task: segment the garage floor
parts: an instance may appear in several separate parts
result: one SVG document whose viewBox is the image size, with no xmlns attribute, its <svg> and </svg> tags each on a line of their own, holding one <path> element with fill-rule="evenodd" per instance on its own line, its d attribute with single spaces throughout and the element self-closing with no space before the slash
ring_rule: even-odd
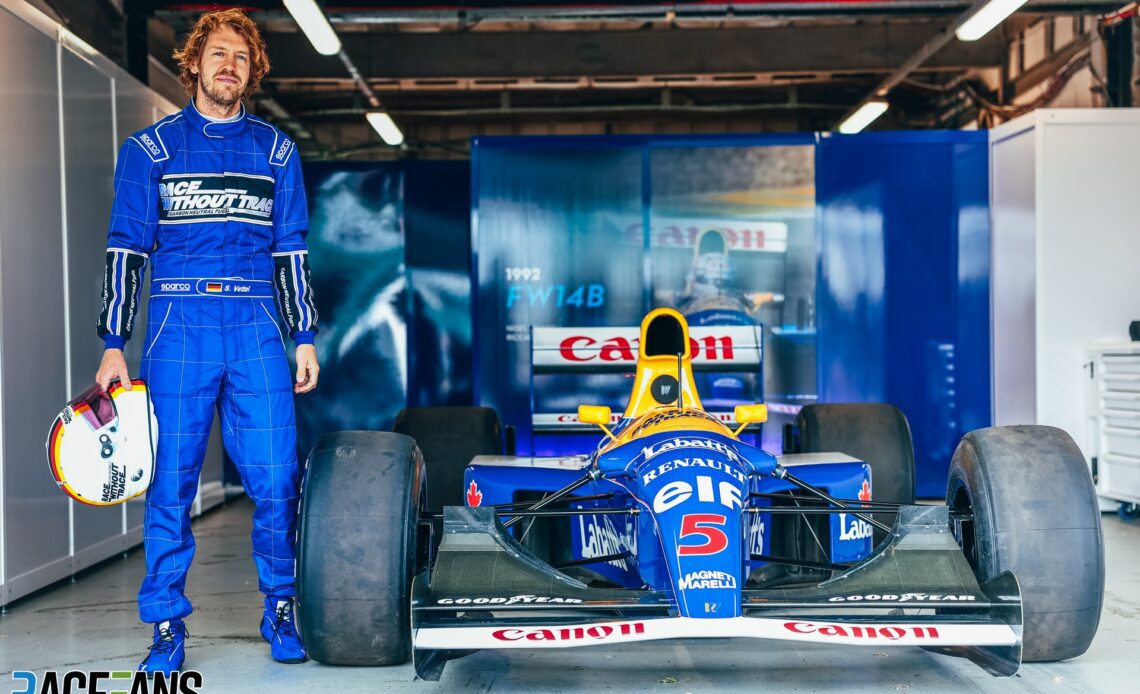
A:
<svg viewBox="0 0 1140 694">
<path fill-rule="evenodd" d="M 717 641 L 638 644 L 538 652 L 482 652 L 448 664 L 439 683 L 414 682 L 410 665 L 393 668 L 334 668 L 311 662 L 292 666 L 274 664 L 258 632 L 261 602 L 249 553 L 250 504 L 243 500 L 206 515 L 195 524 L 199 552 L 189 579 L 189 592 L 197 611 L 187 620 L 191 636 L 187 667 L 203 672 L 204 692 L 289 691 L 386 692 L 501 691 L 556 692 L 583 690 L 625 692 L 815 691 L 841 689 L 847 691 L 1108 692 L 1135 691 L 1140 635 L 1140 523 L 1125 524 L 1112 515 L 1103 515 L 1107 560 L 1106 604 L 1098 634 L 1087 654 L 1071 662 L 1024 666 L 1013 679 L 993 678 L 967 661 L 932 654 L 916 649 L 853 649 L 763 641 Z M 11 605 L 0 619 L 0 692 L 22 687 L 11 679 L 11 670 L 133 670 L 149 642 L 150 628 L 138 622 L 134 597 L 144 570 L 142 551 L 134 551 L 125 559 L 111 561 L 63 585 Z"/>
</svg>

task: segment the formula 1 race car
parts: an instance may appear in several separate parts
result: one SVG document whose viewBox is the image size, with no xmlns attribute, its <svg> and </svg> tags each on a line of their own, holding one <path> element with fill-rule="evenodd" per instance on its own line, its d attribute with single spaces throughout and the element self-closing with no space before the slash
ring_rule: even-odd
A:
<svg viewBox="0 0 1140 694">
<path fill-rule="evenodd" d="M 965 435 L 951 462 L 946 505 L 920 505 L 872 492 L 880 487 L 913 498 L 913 452 L 906 423 L 897 409 L 882 405 L 826 405 L 800 414 L 801 440 L 836 441 L 847 451 L 772 455 L 741 440 L 741 429 L 766 419 L 764 404 L 737 406 L 735 430 L 703 409 L 693 381 L 693 347 L 685 317 L 672 309 L 657 309 L 641 322 L 631 399 L 616 423 L 607 407 L 580 406 L 577 418 L 602 429 L 601 441 L 589 455 L 559 458 L 476 456 L 462 471 L 465 504 L 430 510 L 427 493 L 432 473 L 414 439 L 398 433 L 344 432 L 324 436 L 311 453 L 301 506 L 298 570 L 299 623 L 311 657 L 328 664 L 389 665 L 412 659 L 419 678 L 437 680 L 446 662 L 481 649 L 558 648 L 677 638 L 760 638 L 872 647 L 911 646 L 968 658 L 994 675 L 1013 675 L 1023 661 L 1060 660 L 1083 654 L 1096 631 L 1103 594 L 1103 548 L 1097 502 L 1085 460 L 1067 433 L 1043 426 L 997 427 Z M 446 409 L 415 436 L 430 450 L 433 435 L 456 447 L 499 436 L 493 412 Z M 894 468 L 856 457 L 859 450 L 878 451 Z"/>
</svg>

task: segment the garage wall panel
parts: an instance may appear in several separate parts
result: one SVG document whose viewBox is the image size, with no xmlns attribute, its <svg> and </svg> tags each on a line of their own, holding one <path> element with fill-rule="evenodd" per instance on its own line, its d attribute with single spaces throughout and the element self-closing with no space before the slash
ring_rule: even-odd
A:
<svg viewBox="0 0 1140 694">
<path fill-rule="evenodd" d="M 99 310 L 106 240 L 106 227 L 111 201 L 106 193 L 113 185 L 114 154 L 108 145 L 114 137 L 111 79 L 81 58 L 64 49 L 60 62 L 63 113 L 67 255 L 66 281 L 68 302 L 70 380 L 67 391 L 74 395 L 92 383 L 102 346 L 95 329 L 96 317 Z M 117 549 L 122 531 L 122 511 L 114 508 L 94 508 L 73 502 L 74 550 L 77 557 L 87 557 L 89 548 L 101 559 L 100 544 L 112 541 Z M 80 568 L 87 562 L 79 560 Z"/>
<path fill-rule="evenodd" d="M 29 582 L 38 584 L 68 575 L 70 550 L 69 501 L 58 490 L 46 466 L 43 443 L 47 428 L 67 394 L 62 355 L 65 342 L 62 221 L 60 187 L 60 124 L 58 113 L 57 43 L 0 8 L 0 150 L 4 153 L 0 160 L 0 300 L 2 307 L 0 370 L 5 398 L 19 394 L 19 405 L 4 407 L 2 422 L 4 473 L 3 497 L 6 592 L 19 594 Z"/>
<path fill-rule="evenodd" d="M 991 162 L 992 212 L 993 364 L 994 424 L 1001 426 L 1036 422 L 1036 354 L 1034 347 L 1036 325 L 1035 314 L 1036 290 L 1035 240 L 1037 219 L 1035 182 L 1031 173 L 1035 167 L 1036 141 L 1031 131 L 1020 131 L 1002 139 L 992 147 Z"/>
<path fill-rule="evenodd" d="M 95 509 L 71 502 L 57 488 L 46 463 L 43 444 L 49 424 L 69 397 L 90 383 L 104 348 L 95 334 L 116 155 L 123 137 L 180 108 L 148 89 L 36 9 L 18 0 L 0 0 L 0 175 L 0 377 L 4 398 L 0 398 L 0 606 L 141 542 L 142 500 L 114 509 Z M 221 446 L 216 431 L 211 442 L 198 512 L 221 501 Z M 137 376 L 142 338 L 128 344 L 128 362 Z"/>
</svg>

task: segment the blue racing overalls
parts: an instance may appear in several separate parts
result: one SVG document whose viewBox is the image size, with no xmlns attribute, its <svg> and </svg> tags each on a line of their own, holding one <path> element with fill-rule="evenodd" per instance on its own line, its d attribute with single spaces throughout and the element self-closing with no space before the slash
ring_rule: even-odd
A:
<svg viewBox="0 0 1140 694">
<path fill-rule="evenodd" d="M 225 447 L 240 472 L 246 491 L 254 503 L 252 542 L 261 592 L 274 599 L 294 596 L 296 514 L 302 470 L 297 458 L 292 379 L 280 321 L 297 344 L 313 343 L 317 318 L 310 286 L 306 244 L 308 215 L 299 159 L 294 143 L 273 126 L 242 111 L 229 121 L 213 121 L 200 114 L 192 102 L 184 109 L 129 137 L 121 148 L 115 176 L 115 198 L 110 223 L 99 331 L 107 347 L 121 348 L 131 335 L 147 263 L 152 265 L 147 333 L 140 376 L 148 383 L 159 424 L 156 470 L 145 501 L 144 542 L 147 570 L 138 598 L 140 617 L 150 624 L 185 617 L 193 610 L 185 595 L 185 581 L 195 548 L 189 517 L 215 412 L 219 414 Z"/>
</svg>

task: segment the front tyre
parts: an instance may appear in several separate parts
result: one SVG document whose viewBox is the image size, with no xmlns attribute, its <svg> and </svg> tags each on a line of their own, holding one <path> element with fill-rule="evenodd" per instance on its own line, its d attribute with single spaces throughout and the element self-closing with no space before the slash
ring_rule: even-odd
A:
<svg viewBox="0 0 1140 694">
<path fill-rule="evenodd" d="M 981 429 L 965 435 L 954 454 L 950 467 L 947 496 L 953 532 L 981 584 L 1006 571 L 1012 571 L 1020 583 L 1023 603 L 1023 660 L 1028 662 L 1061 660 L 1078 656 L 1087 651 L 1098 626 L 1104 591 L 1104 558 L 1099 506 L 1085 458 L 1070 436 L 1059 428 L 1026 425 Z"/>
<path fill-rule="evenodd" d="M 302 494 L 299 522 L 297 584 L 298 623 L 310 657 L 322 663 L 338 665 L 393 665 L 407 662 L 411 653 L 410 614 L 410 587 L 413 574 L 417 569 L 419 514 L 426 500 L 426 474 L 422 457 L 412 438 L 394 433 L 355 431 L 326 434 L 312 450 Z"/>
</svg>

